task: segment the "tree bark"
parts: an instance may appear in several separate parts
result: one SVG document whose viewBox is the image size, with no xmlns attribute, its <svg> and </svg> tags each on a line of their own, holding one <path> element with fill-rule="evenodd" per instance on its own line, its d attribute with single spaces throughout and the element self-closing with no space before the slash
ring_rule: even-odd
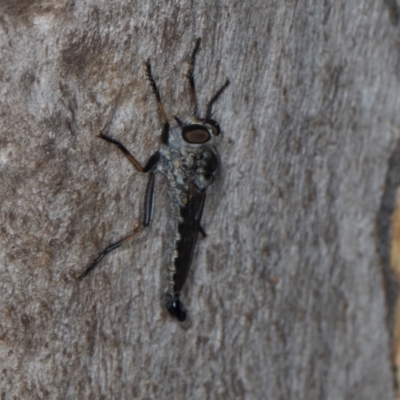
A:
<svg viewBox="0 0 400 400">
<path fill-rule="evenodd" d="M 399 133 L 399 90 L 398 3 L 386 1 L 260 1 L 168 2 L 23 0 L 19 2 L 0 0 L 0 113 L 0 226 L 0 321 L 1 399 L 232 399 L 394 399 L 391 351 L 393 296 L 387 296 L 387 268 L 388 223 L 380 223 L 389 176 L 389 161 Z M 159 147 L 162 122 L 142 64 L 149 58 L 168 118 L 187 115 L 191 104 L 186 76 L 187 64 L 196 37 L 203 38 L 195 72 L 201 110 L 228 76 L 232 83 L 216 105 L 214 116 L 224 131 L 218 142 L 222 173 L 208 196 L 202 223 L 209 236 L 199 241 L 183 296 L 191 321 L 182 325 L 171 317 L 161 303 L 169 242 L 167 185 L 158 176 L 153 222 L 144 236 L 109 255 L 82 282 L 76 279 L 105 246 L 129 234 L 142 219 L 146 177 L 134 170 L 118 149 L 96 137 L 102 131 L 123 143 L 142 163 Z"/>
</svg>

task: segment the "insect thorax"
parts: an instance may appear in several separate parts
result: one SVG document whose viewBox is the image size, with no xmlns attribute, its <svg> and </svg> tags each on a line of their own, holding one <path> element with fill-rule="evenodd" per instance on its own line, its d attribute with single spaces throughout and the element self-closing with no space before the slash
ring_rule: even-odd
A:
<svg viewBox="0 0 400 400">
<path fill-rule="evenodd" d="M 163 146 L 159 149 L 162 161 L 158 166 L 158 170 L 166 176 L 171 194 L 174 197 L 184 206 L 186 197 L 190 188 L 194 186 L 196 190 L 203 191 L 207 189 L 213 181 L 219 166 L 219 157 L 217 152 L 213 146 L 209 145 L 185 145 L 179 147 L 172 144 L 168 146 Z"/>
</svg>

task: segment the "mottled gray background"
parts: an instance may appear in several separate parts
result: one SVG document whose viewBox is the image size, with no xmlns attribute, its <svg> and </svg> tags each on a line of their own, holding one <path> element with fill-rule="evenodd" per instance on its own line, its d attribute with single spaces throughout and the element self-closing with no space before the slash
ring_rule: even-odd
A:
<svg viewBox="0 0 400 400">
<path fill-rule="evenodd" d="M 393 399 L 390 345 L 381 263 L 378 256 L 376 226 L 391 152 L 398 136 L 400 95 L 398 10 L 396 3 L 385 1 L 208 1 L 114 1 L 0 0 L 0 388 L 1 399 L 330 399 Z M 141 218 L 146 177 L 136 172 L 117 149 L 95 137 L 103 129 L 122 142 L 143 162 L 158 147 L 161 121 L 141 63 L 150 58 L 168 116 L 183 115 L 190 108 L 186 74 L 188 57 L 197 35 L 203 39 L 195 73 L 202 107 L 228 75 L 232 84 L 214 109 L 223 130 L 218 146 L 222 162 L 221 178 L 208 197 L 203 224 L 210 236 L 199 241 L 191 272 L 183 295 L 192 320 L 185 328 L 171 318 L 160 303 L 165 265 L 167 207 L 166 186 L 158 179 L 153 223 L 146 236 L 107 257 L 92 274 L 80 283 L 74 279 L 105 246 L 129 233 Z"/>
</svg>

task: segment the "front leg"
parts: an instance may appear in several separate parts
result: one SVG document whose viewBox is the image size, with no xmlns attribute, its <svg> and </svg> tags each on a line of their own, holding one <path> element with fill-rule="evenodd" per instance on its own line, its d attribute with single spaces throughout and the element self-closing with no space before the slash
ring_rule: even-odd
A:
<svg viewBox="0 0 400 400">
<path fill-rule="evenodd" d="M 169 141 L 169 129 L 170 127 L 168 119 L 162 105 L 160 93 L 154 78 L 152 74 L 151 65 L 149 61 L 144 63 L 146 69 L 146 73 L 150 83 L 157 102 L 158 106 L 163 122 L 163 127 L 161 136 L 161 140 L 163 144 L 168 145 Z"/>
<path fill-rule="evenodd" d="M 230 83 L 229 79 L 227 79 L 224 84 L 215 94 L 208 103 L 207 105 L 206 114 L 205 120 L 209 120 L 211 118 L 212 114 L 212 109 L 213 105 L 216 101 L 222 94 L 229 85 Z"/>
<path fill-rule="evenodd" d="M 198 119 L 199 119 L 198 114 L 198 107 L 196 91 L 195 83 L 194 78 L 194 72 L 195 62 L 196 56 L 200 46 L 201 39 L 197 37 L 193 53 L 192 51 L 187 77 L 189 81 L 189 85 L 192 99 L 192 114 Z"/>
</svg>

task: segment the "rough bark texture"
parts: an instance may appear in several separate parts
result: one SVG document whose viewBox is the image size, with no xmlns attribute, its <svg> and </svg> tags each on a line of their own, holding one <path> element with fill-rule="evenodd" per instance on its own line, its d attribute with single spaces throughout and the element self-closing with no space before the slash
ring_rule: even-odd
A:
<svg viewBox="0 0 400 400">
<path fill-rule="evenodd" d="M 1 0 L 0 5 L 0 162 L 1 168 L 0 187 L 0 390 L 2 399 L 228 399 L 393 399 L 389 327 L 376 228 L 390 157 L 398 134 L 400 85 L 397 4 L 386 1 L 220 1 L 191 3 L 186 1 L 111 1 Z M 190 109 L 186 77 L 188 56 L 197 35 L 203 39 L 195 76 L 202 106 L 228 75 L 233 83 L 217 105 L 215 115 L 224 132 L 218 145 L 223 168 L 219 182 L 209 195 L 202 223 L 210 236 L 199 241 L 191 272 L 183 295 L 190 314 L 190 325 L 184 327 L 171 318 L 160 303 L 168 242 L 165 185 L 159 179 L 152 226 L 144 237 L 107 257 L 89 277 L 79 283 L 74 279 L 105 246 L 127 234 L 141 218 L 146 176 L 137 173 L 117 149 L 95 137 L 103 129 L 122 142 L 143 162 L 158 146 L 161 120 L 141 64 L 150 57 L 168 116 L 183 115 Z"/>
</svg>

